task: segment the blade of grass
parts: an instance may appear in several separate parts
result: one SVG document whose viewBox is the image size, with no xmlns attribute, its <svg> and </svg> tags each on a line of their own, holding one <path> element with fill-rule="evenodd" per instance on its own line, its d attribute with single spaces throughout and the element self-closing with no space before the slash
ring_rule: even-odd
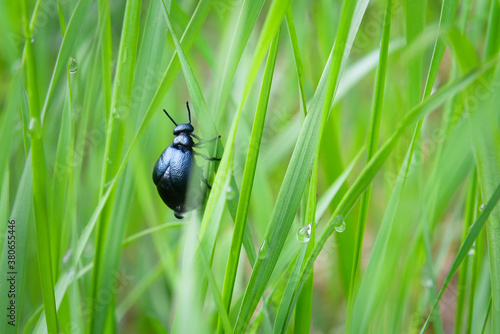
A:
<svg viewBox="0 0 500 334">
<path fill-rule="evenodd" d="M 335 45 L 331 54 L 332 64 L 326 66 L 325 71 L 305 120 L 286 173 L 263 242 L 241 305 L 234 331 L 238 333 L 245 330 L 256 307 L 265 289 L 280 254 L 287 235 L 292 223 L 305 187 L 313 161 L 315 149 L 318 144 L 320 125 L 325 123 L 330 109 L 331 102 L 350 50 L 351 45 L 368 2 L 361 1 L 355 13 L 356 3 L 350 3 L 343 8 L 342 17 Z M 351 22 L 354 22 L 353 26 L 351 30 Z"/>
<path fill-rule="evenodd" d="M 307 242 L 302 241 L 298 255 L 289 278 L 278 309 L 274 324 L 273 333 L 285 333 L 289 320 L 293 310 L 291 309 L 292 305 L 292 301 L 298 280 L 301 267 L 308 249 L 309 243 L 312 240 L 308 240 Z M 303 232 L 306 234 L 311 233 L 312 225 L 310 225 L 310 230 Z M 304 238 L 308 239 L 308 236 L 304 235 Z M 307 226 L 302 227 L 307 229 Z"/>
<path fill-rule="evenodd" d="M 252 129 L 248 151 L 246 159 L 235 222 L 232 241 L 225 273 L 222 296 L 225 307 L 229 312 L 231 302 L 239 259 L 242 245 L 243 233 L 245 229 L 249 205 L 258 158 L 269 98 L 275 65 L 279 39 L 280 34 L 278 30 L 270 48 L 260 93 L 259 100 Z"/>
<path fill-rule="evenodd" d="M 350 211 L 360 196 L 373 179 L 394 148 L 398 139 L 406 128 L 411 125 L 446 101 L 449 98 L 464 89 L 482 73 L 491 67 L 497 61 L 496 59 L 484 64 L 475 70 L 442 88 L 432 95 L 422 103 L 413 108 L 402 120 L 394 133 L 385 143 L 370 162 L 363 170 L 352 186 L 348 191 L 335 211 L 318 241 L 312 254 L 308 258 L 306 263 L 301 272 L 301 276 L 298 291 L 301 289 L 313 265 L 314 261 L 317 257 L 328 239 L 335 230 L 336 226 L 344 220 L 344 218 Z"/>
<path fill-rule="evenodd" d="M 472 140 L 481 189 L 483 198 L 493 197 L 495 186 L 500 182 L 500 178 L 497 172 L 500 168 L 500 157 L 497 152 L 496 145 L 500 140 L 497 127 L 493 124 L 497 118 L 496 111 L 498 87 L 494 91 L 483 74 L 468 91 L 465 97 L 465 106 L 467 106 L 472 132 Z M 500 208 L 495 208 L 492 213 L 492 217 L 488 221 L 487 233 L 490 263 L 492 292 L 492 328 L 500 328 Z M 476 54 L 467 47 L 469 43 L 467 39 L 456 34 L 452 40 L 460 68 L 463 73 L 470 68 L 469 60 L 477 60 Z M 489 86 L 489 95 L 485 98 L 481 98 L 480 103 L 472 104 L 468 102 L 477 99 L 477 92 L 479 87 Z M 500 81 L 500 72 L 497 71 L 493 79 L 493 83 Z M 464 48 L 470 52 L 463 52 Z M 493 68 L 488 73 L 492 72 Z"/>
<path fill-rule="evenodd" d="M 496 188 L 491 198 L 489 199 L 487 204 L 478 218 L 471 227 L 465 240 L 462 244 L 455 258 L 445 279 L 428 317 L 419 333 L 424 333 L 428 325 L 432 315 L 438 305 L 441 298 L 456 272 L 461 264 L 467 256 L 481 230 L 500 199 L 500 183 Z"/>
<path fill-rule="evenodd" d="M 75 261 L 73 265 L 65 274 L 66 275 L 75 268 L 76 264 L 79 260 L 101 213 L 105 204 L 107 201 L 111 192 L 117 184 L 117 181 L 129 159 L 132 152 L 139 139 L 144 133 L 152 117 L 155 110 L 159 108 L 163 95 L 168 89 L 178 68 L 176 54 L 174 54 L 158 88 L 147 110 L 146 114 L 142 120 L 116 174 L 96 206 L 88 222 L 83 230 L 75 248 Z M 190 46 L 194 37 L 201 26 L 201 24 L 206 17 L 208 8 L 207 1 L 202 1 L 198 6 L 183 36 L 181 43 L 185 42 L 187 46 Z M 67 284 L 60 278 L 56 285 L 56 293 L 58 300 L 64 296 L 66 292 Z M 42 314 L 42 319 L 44 318 L 44 314 Z"/>
<path fill-rule="evenodd" d="M 39 105 L 37 84 L 35 56 L 31 42 L 28 36 L 31 36 L 28 23 L 28 5 L 26 0 L 21 3 L 24 16 L 24 28 L 26 48 L 26 56 L 24 65 L 29 102 L 30 124 L 29 128 L 32 147 L 33 149 L 31 158 L 33 167 L 33 203 L 37 244 L 37 251 L 42 294 L 47 316 L 46 318 L 48 333 L 58 333 L 58 326 L 56 306 L 54 294 L 50 233 L 47 209 L 47 193 L 46 180 L 47 176 L 44 153 L 41 119 Z"/>
<path fill-rule="evenodd" d="M 367 149 L 366 164 L 370 161 L 377 150 L 378 146 L 382 109 L 384 97 L 390 37 L 392 14 L 392 0 L 387 0 L 385 10 L 382 37 L 380 50 L 379 63 L 376 76 L 375 87 L 370 124 L 366 140 L 367 144 Z M 354 248 L 354 256 L 349 291 L 349 295 L 347 319 L 347 331 L 349 331 L 352 315 L 352 309 L 354 305 L 355 295 L 359 265 L 363 246 L 364 235 L 371 193 L 371 184 L 362 195 L 360 201 L 359 221 L 356 230 L 356 236 Z"/>
<path fill-rule="evenodd" d="M 466 290 L 469 273 L 469 258 L 467 257 L 463 260 L 463 264 L 460 268 L 458 275 L 457 298 L 457 309 L 455 319 L 455 333 L 457 334 L 461 333 L 461 329 L 463 325 L 464 314 L 465 308 Z M 474 222 L 476 218 L 477 205 L 478 199 L 477 189 L 478 189 L 477 173 L 475 170 L 468 186 L 465 208 L 464 220 L 461 243 L 464 243 L 470 227 Z M 471 289 L 475 288 L 473 284 L 471 284 Z M 471 298 L 473 298 L 473 294 L 471 294 Z M 471 305 L 471 311 L 473 306 Z"/>
<path fill-rule="evenodd" d="M 319 149 L 320 145 L 318 145 L 309 183 L 307 196 L 302 199 L 302 207 L 303 215 L 302 224 L 305 225 L 310 221 L 311 230 L 306 252 L 301 258 L 302 253 L 299 254 L 300 264 L 298 261 L 290 278 L 286 290 L 289 286 L 295 290 L 297 277 L 300 271 L 304 257 L 308 255 L 312 250 L 315 240 L 316 221 L 315 212 L 316 214 L 317 179 L 319 159 Z M 297 332 L 306 332 L 310 331 L 313 289 L 313 275 L 311 274 L 308 279 L 298 298 L 298 305 L 295 312 L 295 319 L 294 330 Z M 293 17 L 293 12 L 290 4 L 286 14 L 286 20 L 296 68 L 302 111 L 304 118 L 307 114 L 307 108 L 303 80 L 302 62 Z M 275 324 L 275 329 L 287 330 L 286 328 L 293 310 L 292 305 L 293 290 L 291 291 L 285 291 L 284 296 L 289 299 L 287 303 L 280 303 L 280 309 L 287 310 L 286 325 L 281 322 L 284 320 L 279 320 L 281 323 L 277 325 L 279 316 L 279 310 Z M 292 276 L 295 282 L 292 286 Z M 295 268 L 297 268 L 297 272 L 295 274 Z"/>
<path fill-rule="evenodd" d="M 224 109 L 238 64 L 241 58 L 242 54 L 262 8 L 264 4 L 264 0 L 245 0 L 241 7 L 236 25 L 225 59 L 221 78 L 217 92 L 219 92 L 216 98 L 214 109 L 216 112 L 216 118 L 217 122 L 220 118 Z"/>
<path fill-rule="evenodd" d="M 33 201 L 33 189 L 31 164 L 27 164 L 27 168 L 23 172 L 14 201 L 13 208 L 9 217 L 10 220 L 15 220 L 14 237 L 15 235 L 15 267 L 10 266 L 8 255 L 8 238 L 9 236 L 8 229 L 3 242 L 2 255 L 0 262 L 0 269 L 3 273 L 16 272 L 16 287 L 18 291 L 12 299 L 8 297 L 8 293 L 0 294 L 0 300 L 3 305 L 8 305 L 13 299 L 17 308 L 18 312 L 23 305 L 23 296 L 25 292 L 21 285 L 24 280 L 26 269 L 27 247 L 29 240 L 29 226 L 32 220 L 32 211 L 25 208 L 31 208 Z M 11 326 L 5 318 L 0 324 L 0 332 L 8 334 L 13 333 L 17 333 L 19 328 L 19 317 Z M 0 288 L 3 291 L 10 291 L 11 282 L 3 278 L 0 282 Z M 28 159 L 32 158 L 29 154 Z"/>
<path fill-rule="evenodd" d="M 124 142 L 123 138 L 130 101 L 137 50 L 141 5 L 141 0 L 129 0 L 126 5 L 116 71 L 115 75 L 111 105 L 108 122 L 99 197 L 102 197 L 105 185 L 116 173 L 120 165 Z M 111 302 L 99 304 L 105 311 L 101 312 L 93 312 L 99 291 L 112 288 L 116 278 L 115 269 L 119 262 L 119 249 L 121 245 L 121 238 L 125 226 L 120 219 L 113 219 L 113 208 L 112 203 L 108 202 L 104 214 L 98 222 L 96 234 L 96 247 L 92 280 L 91 297 L 89 303 L 89 325 L 88 330 L 92 332 L 104 332 L 109 313 L 108 308 Z M 130 199 L 130 194 L 120 194 L 120 202 L 125 203 Z M 124 187 L 130 186 L 130 180 Z M 114 198 L 114 191 L 110 196 Z M 107 47 L 105 44 L 100 47 Z"/>
</svg>

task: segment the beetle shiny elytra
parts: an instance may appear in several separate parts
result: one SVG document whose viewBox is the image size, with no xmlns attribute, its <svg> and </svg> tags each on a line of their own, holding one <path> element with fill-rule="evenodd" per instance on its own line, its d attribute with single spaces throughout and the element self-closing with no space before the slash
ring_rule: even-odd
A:
<svg viewBox="0 0 500 334">
<path fill-rule="evenodd" d="M 207 160 L 221 160 L 218 158 L 210 158 L 200 153 L 194 151 L 193 148 L 202 146 L 203 144 L 219 139 L 220 135 L 210 140 L 203 140 L 194 134 L 194 128 L 191 124 L 191 116 L 188 102 L 186 102 L 188 113 L 189 123 L 181 124 L 178 125 L 165 109 L 162 109 L 175 126 L 173 133 L 175 137 L 172 144 L 165 149 L 155 164 L 153 172 L 153 180 L 157 187 L 158 192 L 165 204 L 173 210 L 176 218 L 180 219 L 184 218 L 187 212 L 195 209 L 201 202 L 203 196 L 204 182 L 208 188 L 210 188 L 194 158 L 195 155 L 200 156 Z M 199 141 L 196 144 L 193 138 Z"/>
</svg>

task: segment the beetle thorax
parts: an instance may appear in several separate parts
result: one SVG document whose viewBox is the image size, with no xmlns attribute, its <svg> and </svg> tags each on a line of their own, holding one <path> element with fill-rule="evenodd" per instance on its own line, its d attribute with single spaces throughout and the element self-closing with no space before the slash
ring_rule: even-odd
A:
<svg viewBox="0 0 500 334">
<path fill-rule="evenodd" d="M 185 151 L 187 150 L 191 150 L 191 149 L 194 144 L 194 143 L 191 137 L 188 133 L 180 133 L 174 138 L 173 145 L 175 148 L 180 149 Z"/>
</svg>

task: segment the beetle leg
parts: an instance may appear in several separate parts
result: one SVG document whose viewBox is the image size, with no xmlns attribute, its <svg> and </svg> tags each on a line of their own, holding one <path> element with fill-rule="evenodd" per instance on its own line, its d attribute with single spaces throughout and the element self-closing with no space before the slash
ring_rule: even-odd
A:
<svg viewBox="0 0 500 334">
<path fill-rule="evenodd" d="M 200 169 L 200 173 L 202 181 L 206 184 L 207 188 L 211 190 L 211 187 L 207 180 L 203 175 L 203 174 Z"/>
<path fill-rule="evenodd" d="M 222 159 L 214 157 L 209 157 L 203 154 L 193 151 L 193 154 L 197 156 L 199 156 L 205 159 L 205 160 L 214 161 L 219 161 Z"/>
<path fill-rule="evenodd" d="M 219 135 L 209 140 L 204 140 L 197 136 L 198 135 L 191 134 L 191 136 L 192 136 L 199 141 L 199 142 L 194 145 L 194 146 L 198 146 L 206 143 L 214 141 L 220 138 L 221 136 Z"/>
</svg>

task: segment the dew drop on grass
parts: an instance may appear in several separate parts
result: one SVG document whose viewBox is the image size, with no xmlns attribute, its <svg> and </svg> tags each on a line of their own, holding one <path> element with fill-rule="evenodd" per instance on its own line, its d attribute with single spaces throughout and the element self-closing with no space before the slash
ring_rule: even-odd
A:
<svg viewBox="0 0 500 334">
<path fill-rule="evenodd" d="M 34 118 L 34 117 L 30 119 L 29 127 L 28 128 L 28 132 L 31 138 L 33 139 L 37 139 L 41 137 L 41 128 L 40 123 L 38 118 Z"/>
<path fill-rule="evenodd" d="M 341 224 L 337 225 L 336 224 L 335 230 L 339 233 L 341 233 L 345 231 L 346 225 L 345 221 L 344 220 Z"/>
<path fill-rule="evenodd" d="M 71 57 L 69 62 L 68 65 L 68 69 L 70 73 L 71 74 L 72 74 L 76 73 L 78 69 L 78 65 L 75 59 Z"/>
<path fill-rule="evenodd" d="M 34 43 L 35 42 L 35 38 L 33 36 L 31 39 L 31 43 Z"/>
<path fill-rule="evenodd" d="M 482 204 L 481 204 L 479 208 L 480 212 L 483 212 L 486 206 L 484 203 Z"/>
<path fill-rule="evenodd" d="M 226 188 L 226 196 L 227 200 L 232 200 L 235 196 L 235 192 L 233 188 L 229 186 L 229 187 Z"/>
<path fill-rule="evenodd" d="M 268 241 L 266 240 L 265 239 L 261 246 L 259 251 L 258 256 L 259 259 L 263 259 L 267 257 L 268 249 Z"/>
<path fill-rule="evenodd" d="M 298 241 L 302 243 L 310 242 L 309 241 L 311 236 L 311 232 L 312 228 L 311 223 L 307 225 L 300 228 L 297 232 L 296 236 Z"/>
<path fill-rule="evenodd" d="M 340 215 L 339 215 L 335 218 L 334 225 L 336 232 L 341 233 L 345 231 L 346 225 L 345 220 L 344 222 L 344 217 Z"/>
</svg>

